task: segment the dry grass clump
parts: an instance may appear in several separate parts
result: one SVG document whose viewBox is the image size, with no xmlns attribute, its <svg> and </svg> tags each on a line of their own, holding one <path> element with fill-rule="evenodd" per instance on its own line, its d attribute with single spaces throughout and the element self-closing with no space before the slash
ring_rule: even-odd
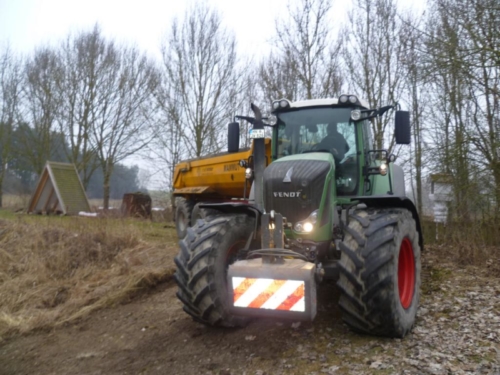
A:
<svg viewBox="0 0 500 375">
<path fill-rule="evenodd" d="M 20 219 L 16 221 L 0 221 L 0 337 L 17 332 L 23 333 L 36 329 L 53 327 L 79 318 L 94 310 L 129 298 L 140 289 L 153 286 L 170 278 L 173 272 L 173 248 L 170 252 L 160 241 L 147 242 L 141 239 L 143 232 L 135 223 L 122 220 L 50 217 L 52 218 L 38 218 L 24 221 Z"/>
<path fill-rule="evenodd" d="M 458 221 L 454 221 L 447 224 L 437 224 L 429 220 L 422 220 L 424 239 L 424 243 L 426 247 L 430 245 L 432 251 L 440 255 L 443 259 L 450 260 L 461 266 L 466 266 L 470 265 L 477 266 L 490 270 L 493 275 L 500 276 L 500 227 L 496 221 L 492 220 L 479 220 L 474 222 Z"/>
<path fill-rule="evenodd" d="M 24 209 L 28 206 L 30 199 L 30 195 L 25 195 L 3 194 L 2 201 L 2 207 L 10 209 L 15 211 Z"/>
<path fill-rule="evenodd" d="M 427 252 L 443 263 L 452 263 L 461 267 L 474 267 L 479 268 L 491 276 L 500 278 L 500 247 L 496 246 L 481 246 L 471 242 L 467 243 L 443 243 L 426 245 L 424 252 L 424 257 Z"/>
</svg>

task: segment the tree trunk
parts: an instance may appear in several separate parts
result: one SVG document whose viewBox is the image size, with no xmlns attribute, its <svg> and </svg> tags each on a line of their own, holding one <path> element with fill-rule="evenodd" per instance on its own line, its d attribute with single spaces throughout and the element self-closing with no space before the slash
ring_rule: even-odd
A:
<svg viewBox="0 0 500 375">
<path fill-rule="evenodd" d="M 494 167 L 494 171 L 495 191 L 495 204 L 494 216 L 497 220 L 500 219 L 500 161 L 497 161 L 495 166 Z"/>
<path fill-rule="evenodd" d="M 111 173 L 107 169 L 103 174 L 104 179 L 103 186 L 103 206 L 104 210 L 108 210 L 109 209 L 110 189 L 110 177 Z"/>
<path fill-rule="evenodd" d="M 415 79 L 413 89 L 413 103 L 414 125 L 415 158 L 416 181 L 417 199 L 417 210 L 420 216 L 423 214 L 423 204 L 422 181 L 422 141 L 421 132 L 419 106 L 417 94 L 416 80 Z"/>
<path fill-rule="evenodd" d="M 417 210 L 419 215 L 422 216 L 423 214 L 423 205 L 422 182 L 422 154 L 421 145 L 417 144 L 415 148 L 415 154 L 416 152 L 415 159 L 416 179 L 417 201 Z"/>
<path fill-rule="evenodd" d="M 3 206 L 3 183 L 5 175 L 5 167 L 3 166 L 1 167 L 0 176 L 0 208 L 4 207 Z"/>
</svg>

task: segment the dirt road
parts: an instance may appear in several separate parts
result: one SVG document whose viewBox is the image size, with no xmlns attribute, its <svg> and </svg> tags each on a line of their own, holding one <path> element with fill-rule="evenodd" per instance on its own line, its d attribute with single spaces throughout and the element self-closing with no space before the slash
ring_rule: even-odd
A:
<svg viewBox="0 0 500 375">
<path fill-rule="evenodd" d="M 363 336 L 352 333 L 342 324 L 338 307 L 338 293 L 334 284 L 322 286 L 319 290 L 318 316 L 313 323 L 266 320 L 256 320 L 244 329 L 218 329 L 206 327 L 192 321 L 182 310 L 181 305 L 175 296 L 176 286 L 170 281 L 129 303 L 102 310 L 75 324 L 47 332 L 38 332 L 22 337 L 14 337 L 0 344 L 0 374 L 221 374 L 416 374 L 500 374 L 500 278 L 490 276 L 488 269 L 468 268 L 464 270 L 440 264 L 434 259 L 428 257 L 424 259 L 423 296 L 416 327 L 406 339 L 400 340 Z"/>
</svg>

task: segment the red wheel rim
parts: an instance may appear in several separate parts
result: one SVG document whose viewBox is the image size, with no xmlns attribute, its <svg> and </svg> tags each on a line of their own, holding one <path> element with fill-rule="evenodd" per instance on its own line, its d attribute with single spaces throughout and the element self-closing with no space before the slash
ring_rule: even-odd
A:
<svg viewBox="0 0 500 375">
<path fill-rule="evenodd" d="M 405 309 L 409 308 L 413 299 L 415 284 L 415 262 L 413 250 L 411 242 L 408 238 L 404 238 L 401 244 L 398 265 L 398 280 L 399 296 L 401 304 Z"/>
</svg>

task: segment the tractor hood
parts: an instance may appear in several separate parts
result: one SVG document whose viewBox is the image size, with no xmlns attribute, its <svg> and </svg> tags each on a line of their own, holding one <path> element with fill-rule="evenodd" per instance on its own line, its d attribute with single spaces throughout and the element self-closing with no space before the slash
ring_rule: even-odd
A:
<svg viewBox="0 0 500 375">
<path fill-rule="evenodd" d="M 273 210 L 283 215 L 289 222 L 294 223 L 305 219 L 315 210 L 319 208 L 325 187 L 325 183 L 327 176 L 335 167 L 334 159 L 331 154 L 323 152 L 316 152 L 293 155 L 281 158 L 267 167 L 264 172 L 264 205 L 267 212 Z"/>
<path fill-rule="evenodd" d="M 313 160 L 330 162 L 334 166 L 334 161 L 333 157 L 330 153 L 326 152 L 308 152 L 292 155 L 282 157 L 272 163 L 276 163 L 292 161 L 304 161 Z"/>
</svg>

